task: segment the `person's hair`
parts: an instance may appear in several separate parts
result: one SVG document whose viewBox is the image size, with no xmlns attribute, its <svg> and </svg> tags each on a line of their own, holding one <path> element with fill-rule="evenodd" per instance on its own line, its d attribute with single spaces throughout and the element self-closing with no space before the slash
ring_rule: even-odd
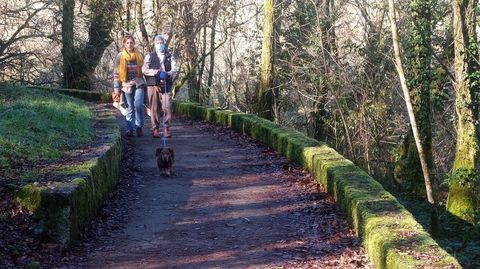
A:
<svg viewBox="0 0 480 269">
<path fill-rule="evenodd" d="M 157 35 L 154 37 L 154 41 L 159 41 L 165 44 L 166 42 L 166 38 L 162 35 Z"/>
<path fill-rule="evenodd" d="M 135 42 L 135 41 L 134 37 L 130 35 L 125 35 L 127 36 L 124 36 L 122 44 L 125 44 L 129 38 L 130 39 L 134 42 Z"/>
</svg>

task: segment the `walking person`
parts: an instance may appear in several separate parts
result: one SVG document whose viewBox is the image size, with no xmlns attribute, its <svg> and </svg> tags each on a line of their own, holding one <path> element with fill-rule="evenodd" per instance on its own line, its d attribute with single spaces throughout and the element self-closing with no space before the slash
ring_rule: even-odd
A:
<svg viewBox="0 0 480 269">
<path fill-rule="evenodd" d="M 125 36 L 123 40 L 123 50 L 116 56 L 116 71 L 118 74 L 118 79 L 121 84 L 121 89 L 124 93 L 126 101 L 127 109 L 126 117 L 127 137 L 133 137 L 135 132 L 138 137 L 143 136 L 144 116 L 144 108 L 145 84 L 142 71 L 143 57 L 135 48 L 135 39 L 131 36 Z M 120 100 L 120 91 L 116 100 Z"/>
<path fill-rule="evenodd" d="M 151 112 L 150 114 L 152 127 L 153 137 L 160 137 L 160 130 L 163 118 L 165 126 L 165 137 L 171 137 L 170 130 L 172 111 L 171 107 L 173 79 L 176 75 L 177 69 L 175 58 L 168 51 L 165 37 L 161 35 L 157 35 L 154 39 L 154 50 L 146 56 L 142 69 L 146 79 L 148 91 L 148 98 Z"/>
</svg>

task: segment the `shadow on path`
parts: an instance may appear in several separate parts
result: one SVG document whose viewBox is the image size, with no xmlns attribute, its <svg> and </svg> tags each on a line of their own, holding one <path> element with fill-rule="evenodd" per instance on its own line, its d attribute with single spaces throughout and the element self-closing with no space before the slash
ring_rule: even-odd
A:
<svg viewBox="0 0 480 269">
<path fill-rule="evenodd" d="M 372 268 L 358 240 L 333 202 L 309 176 L 299 169 L 288 167 L 286 160 L 268 149 L 250 142 L 226 129 L 184 119 L 176 118 L 172 130 L 172 137 L 166 143 L 175 150 L 175 175 L 171 177 L 160 177 L 155 160 L 155 148 L 161 145 L 161 139 L 154 139 L 147 131 L 145 136 L 129 138 L 135 148 L 135 159 L 138 163 L 135 185 L 136 196 L 125 203 L 127 215 L 119 229 L 104 237 L 96 239 L 85 254 L 83 268 Z"/>
</svg>

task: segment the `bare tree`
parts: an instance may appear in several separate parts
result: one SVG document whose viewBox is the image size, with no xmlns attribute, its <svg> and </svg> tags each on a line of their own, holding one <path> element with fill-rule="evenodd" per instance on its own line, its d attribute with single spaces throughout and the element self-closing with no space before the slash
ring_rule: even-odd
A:
<svg viewBox="0 0 480 269">
<path fill-rule="evenodd" d="M 55 79 L 51 77 L 44 77 L 39 80 L 40 71 L 36 71 L 36 77 L 31 77 L 31 70 L 35 70 L 35 66 L 40 65 L 40 61 L 53 60 L 55 57 L 47 57 L 39 58 L 41 48 L 27 45 L 32 41 L 49 43 L 56 39 L 55 26 L 56 21 L 49 21 L 55 11 L 55 6 L 53 1 L 31 1 L 27 2 L 19 1 L 12 5 L 5 3 L 0 10 L 0 15 L 1 19 L 0 26 L 1 30 L 0 33 L 0 76 L 11 81 L 23 83 L 35 83 L 36 80 L 40 85 L 44 83 L 49 84 L 54 83 Z M 53 28 L 46 28 L 45 25 L 51 25 Z"/>
<path fill-rule="evenodd" d="M 213 82 L 214 69 L 215 63 L 215 52 L 216 28 L 217 20 L 218 16 L 219 4 L 219 0 L 216 0 L 214 5 L 214 9 L 210 30 L 210 52 L 211 50 L 209 65 L 209 69 L 205 95 L 206 100 L 210 101 L 211 90 Z"/>
<path fill-rule="evenodd" d="M 74 46 L 74 18 L 75 0 L 64 0 L 62 7 L 62 44 L 63 68 L 63 76 L 62 87 L 67 88 L 74 88 L 78 85 L 74 84 L 76 72 L 78 65 L 82 65 L 76 50 Z M 83 69 L 83 66 L 79 68 Z"/>
<path fill-rule="evenodd" d="M 426 0 L 418 1 L 408 1 L 408 19 L 405 55 L 406 63 L 406 73 L 408 85 L 414 111 L 421 137 L 421 141 L 429 168 L 433 167 L 432 146 L 432 121 L 430 100 L 431 96 L 430 90 L 432 79 L 432 54 L 431 45 L 432 27 L 432 1 Z M 395 177 L 402 188 L 409 191 L 413 195 L 419 197 L 425 197 L 425 189 L 422 170 L 416 146 L 411 131 L 408 132 L 400 147 L 395 169 Z"/>
<path fill-rule="evenodd" d="M 424 149 L 420 132 L 417 126 L 417 122 L 412 103 L 402 62 L 399 43 L 397 26 L 396 25 L 396 17 L 395 13 L 394 0 L 389 0 L 389 15 L 391 26 L 392 39 L 394 50 L 394 55 L 395 63 L 399 77 L 400 77 L 401 87 L 404 95 L 411 127 L 414 137 L 416 146 L 420 160 L 424 179 L 427 197 L 432 209 L 432 215 L 431 219 L 432 221 L 431 230 L 433 234 L 438 233 L 438 217 L 436 214 L 435 205 L 435 201 L 433 193 L 432 184 L 430 177 L 430 169 Z"/>
<path fill-rule="evenodd" d="M 145 24 L 145 20 L 143 14 L 143 1 L 141 0 L 136 0 L 135 6 L 136 4 L 136 9 L 137 23 L 138 23 L 142 38 L 142 44 L 144 48 L 149 49 L 149 38 L 147 30 Z"/>
</svg>

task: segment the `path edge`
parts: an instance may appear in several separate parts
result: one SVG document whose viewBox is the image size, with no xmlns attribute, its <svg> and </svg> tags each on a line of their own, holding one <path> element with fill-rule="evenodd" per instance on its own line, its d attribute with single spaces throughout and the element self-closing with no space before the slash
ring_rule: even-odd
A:
<svg viewBox="0 0 480 269">
<path fill-rule="evenodd" d="M 52 241 L 66 246 L 72 244 L 86 226 L 95 216 L 106 198 L 113 190 L 119 179 L 122 148 L 121 134 L 116 120 L 114 111 L 101 104 L 95 111 L 96 117 L 94 124 L 95 137 L 98 141 L 95 151 L 95 155 L 79 167 L 75 167 L 75 176 L 67 182 L 47 182 L 43 184 L 29 184 L 20 189 L 15 199 L 18 204 L 32 212 L 38 221 L 37 230 L 43 233 Z M 67 89 L 42 88 L 43 90 L 54 91 L 91 102 L 98 103 L 111 102 L 111 97 L 106 94 L 96 92 Z"/>
<path fill-rule="evenodd" d="M 303 167 L 332 195 L 362 241 L 370 259 L 376 268 L 457 268 L 462 268 L 458 261 L 439 246 L 407 210 L 388 192 L 375 180 L 364 171 L 324 143 L 308 137 L 302 133 L 291 128 L 283 127 L 268 120 L 249 114 L 236 112 L 204 106 L 197 103 L 174 101 L 173 106 L 174 112 L 196 120 L 204 120 L 227 127 L 267 145 L 286 157 L 291 161 Z"/>
</svg>

